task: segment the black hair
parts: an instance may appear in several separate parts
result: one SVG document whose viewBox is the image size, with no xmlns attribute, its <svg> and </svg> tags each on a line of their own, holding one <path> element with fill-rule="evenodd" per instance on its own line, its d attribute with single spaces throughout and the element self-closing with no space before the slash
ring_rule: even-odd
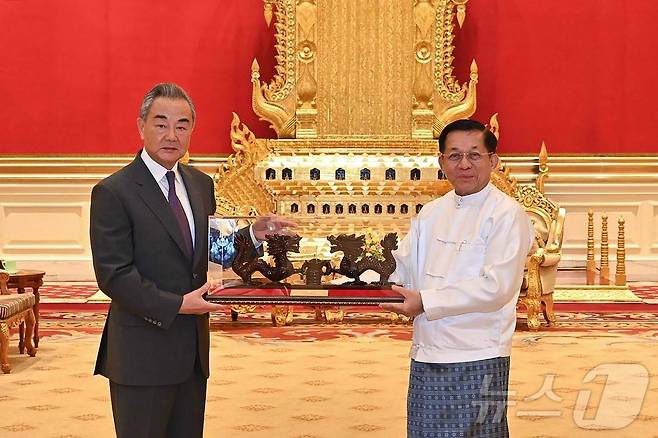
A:
<svg viewBox="0 0 658 438">
<path fill-rule="evenodd" d="M 488 152 L 495 153 L 497 146 L 497 139 L 495 136 L 485 125 L 478 121 L 466 119 L 461 119 L 452 122 L 443 128 L 438 139 L 440 152 L 444 154 L 446 147 L 446 140 L 449 133 L 456 131 L 464 131 L 469 132 L 476 131 L 483 132 L 485 146 Z"/>
</svg>

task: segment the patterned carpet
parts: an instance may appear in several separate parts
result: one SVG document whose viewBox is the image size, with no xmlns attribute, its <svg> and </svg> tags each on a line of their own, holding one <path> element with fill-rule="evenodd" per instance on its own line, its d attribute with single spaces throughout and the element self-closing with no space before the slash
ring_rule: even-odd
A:
<svg viewBox="0 0 658 438">
<path fill-rule="evenodd" d="M 278 338 L 220 330 L 212 332 L 212 375 L 209 382 L 205 437 L 255 438 L 403 438 L 405 434 L 405 401 L 408 371 L 408 340 L 395 339 L 408 328 L 338 327 L 328 337 L 324 328 L 309 326 L 278 330 Z M 658 338 L 653 334 L 644 333 L 633 336 L 602 332 L 595 333 L 569 332 L 515 333 L 513 346 L 508 415 L 512 437 L 561 438 L 569 436 L 586 437 L 658 437 Z M 53 334 L 43 339 L 37 357 L 18 356 L 13 347 L 10 359 L 14 368 L 12 374 L 0 375 L 0 436 L 14 438 L 111 438 L 113 431 L 107 381 L 91 374 L 100 336 L 71 330 L 68 334 Z"/>
<path fill-rule="evenodd" d="M 209 385 L 206 437 L 375 438 L 405 437 L 405 411 L 410 325 L 390 323 L 388 315 L 377 308 L 347 308 L 343 324 L 321 324 L 315 321 L 312 309 L 296 308 L 292 326 L 272 327 L 267 307 L 240 316 L 238 322 L 232 322 L 228 313 L 212 314 L 212 373 Z M 631 303 L 602 303 L 568 302 L 555 304 L 559 325 L 533 333 L 527 331 L 522 316 L 514 340 L 508 414 L 512 437 L 560 438 L 565 436 L 630 437 L 657 437 L 658 413 L 658 306 L 656 285 L 633 285 L 632 290 L 642 300 Z M 96 291 L 95 285 L 66 285 L 47 285 L 42 288 L 41 327 L 42 339 L 37 357 L 18 356 L 14 340 L 10 351 L 11 375 L 0 375 L 0 437 L 73 438 L 101 438 L 114 436 L 106 380 L 91 373 L 108 304 L 87 302 Z"/>
<path fill-rule="evenodd" d="M 259 307 L 255 312 L 241 314 L 237 323 L 232 322 L 228 312 L 213 313 L 211 320 L 211 328 L 224 334 L 244 337 L 292 340 L 336 339 L 345 336 L 385 336 L 403 340 L 410 340 L 411 326 L 402 324 L 391 324 L 388 315 L 376 307 L 361 307 L 345 308 L 345 318 L 343 324 L 320 324 L 315 321 L 313 308 L 294 307 L 293 325 L 286 327 L 272 327 L 268 307 Z M 633 294 L 641 300 L 637 302 L 556 302 L 555 307 L 558 323 L 555 327 L 542 327 L 543 332 L 594 332 L 603 331 L 623 334 L 654 333 L 658 331 L 658 285 L 654 283 L 637 283 L 629 287 Z M 108 305 L 103 303 L 88 303 L 89 298 L 98 291 L 94 284 L 47 284 L 41 288 L 40 336 L 71 335 L 78 333 L 99 334 L 102 330 Z M 524 316 L 521 312 L 518 324 L 518 331 L 527 331 Z"/>
</svg>

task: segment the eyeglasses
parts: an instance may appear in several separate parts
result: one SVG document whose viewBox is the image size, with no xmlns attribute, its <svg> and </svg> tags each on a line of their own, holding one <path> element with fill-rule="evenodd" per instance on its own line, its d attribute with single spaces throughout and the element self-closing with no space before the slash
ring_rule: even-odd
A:
<svg viewBox="0 0 658 438">
<path fill-rule="evenodd" d="M 470 152 L 453 152 L 449 154 L 439 154 L 443 157 L 446 157 L 448 161 L 455 163 L 460 162 L 465 157 L 469 162 L 474 163 L 481 161 L 485 156 L 491 156 L 496 152 L 489 152 L 485 154 L 475 151 Z"/>
</svg>

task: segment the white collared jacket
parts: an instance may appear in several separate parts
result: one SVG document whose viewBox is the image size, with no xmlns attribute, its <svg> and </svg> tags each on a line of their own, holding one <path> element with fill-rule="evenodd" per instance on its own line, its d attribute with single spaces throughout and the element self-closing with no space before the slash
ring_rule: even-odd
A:
<svg viewBox="0 0 658 438">
<path fill-rule="evenodd" d="M 394 253 L 397 264 L 394 280 L 408 288 L 420 291 L 425 312 L 415 318 L 410 356 L 419 362 L 442 363 L 468 362 L 510 355 L 512 338 L 516 322 L 516 305 L 522 280 L 526 257 L 532 245 L 533 227 L 527 215 L 519 203 L 489 183 L 482 191 L 466 196 L 459 196 L 453 191 L 425 205 L 412 224 L 409 232 Z"/>
</svg>

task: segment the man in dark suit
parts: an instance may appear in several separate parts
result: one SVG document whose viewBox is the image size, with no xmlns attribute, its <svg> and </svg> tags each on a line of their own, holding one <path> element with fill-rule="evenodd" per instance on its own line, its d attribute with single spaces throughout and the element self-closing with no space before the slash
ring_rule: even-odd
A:
<svg viewBox="0 0 658 438">
<path fill-rule="evenodd" d="M 157 84 L 144 98 L 136 125 L 144 146 L 133 162 L 97 184 L 92 190 L 90 235 L 95 273 L 100 289 L 112 299 L 99 350 L 95 372 L 108 378 L 117 437 L 202 437 L 207 379 L 209 375 L 209 312 L 221 309 L 220 305 L 209 303 L 202 298 L 210 286 L 206 281 L 208 216 L 215 213 L 214 185 L 211 178 L 198 170 L 178 162 L 188 149 L 195 121 L 195 109 L 188 95 L 177 84 Z M 265 232 L 271 233 L 290 223 L 272 216 L 260 219 L 249 231 L 255 244 L 264 239 Z"/>
</svg>

